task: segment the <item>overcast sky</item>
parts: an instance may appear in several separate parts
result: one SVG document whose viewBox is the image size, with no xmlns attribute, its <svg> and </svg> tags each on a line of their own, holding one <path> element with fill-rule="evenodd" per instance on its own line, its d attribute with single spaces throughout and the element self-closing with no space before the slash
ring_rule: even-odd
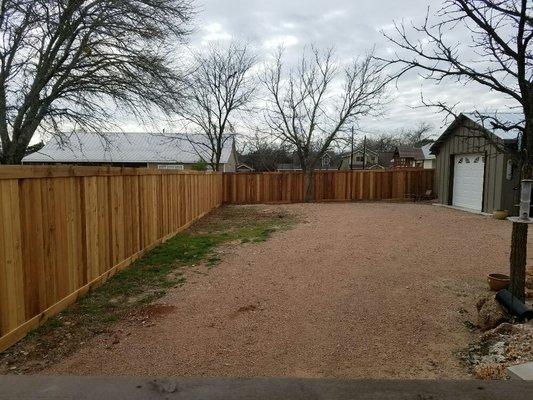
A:
<svg viewBox="0 0 533 400">
<path fill-rule="evenodd" d="M 391 44 L 381 35 L 380 30 L 390 31 L 393 21 L 422 23 L 429 5 L 435 12 L 443 2 L 436 0 L 283 0 L 202 0 L 196 20 L 196 30 L 191 40 L 191 46 L 201 47 L 211 43 L 223 43 L 234 38 L 251 43 L 260 55 L 272 52 L 281 44 L 292 54 L 299 54 L 303 46 L 313 44 L 321 48 L 334 47 L 339 60 L 352 58 L 362 54 L 374 45 L 381 56 L 391 51 Z M 433 100 L 461 101 L 463 110 L 482 109 L 501 109 L 505 107 L 506 100 L 482 87 L 466 86 L 450 83 L 438 86 L 430 82 L 425 82 L 414 74 L 402 79 L 397 87 L 391 87 L 392 102 L 387 108 L 385 116 L 378 119 L 368 118 L 361 122 L 365 130 L 371 132 L 395 130 L 412 126 L 422 121 L 427 121 L 434 125 L 435 133 L 440 133 L 443 116 L 430 109 L 412 107 L 420 106 L 420 92 L 427 98 Z M 449 35 L 461 35 L 459 30 Z"/>
</svg>

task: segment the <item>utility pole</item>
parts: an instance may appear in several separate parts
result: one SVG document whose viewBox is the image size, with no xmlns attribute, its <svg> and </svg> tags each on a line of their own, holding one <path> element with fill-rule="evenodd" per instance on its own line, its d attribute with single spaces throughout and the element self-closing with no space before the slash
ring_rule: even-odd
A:
<svg viewBox="0 0 533 400">
<path fill-rule="evenodd" d="M 363 147 L 363 162 L 362 169 L 365 170 L 366 156 L 366 135 L 364 136 Z"/>
<path fill-rule="evenodd" d="M 354 145 L 354 128 L 352 125 L 351 130 L 351 146 L 350 163 L 350 170 L 353 170 L 353 163 Z"/>
</svg>

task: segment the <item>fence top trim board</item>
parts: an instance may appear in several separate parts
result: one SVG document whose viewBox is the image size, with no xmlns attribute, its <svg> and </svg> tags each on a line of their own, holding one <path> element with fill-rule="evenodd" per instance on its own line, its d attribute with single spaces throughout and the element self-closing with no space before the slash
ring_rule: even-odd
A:
<svg viewBox="0 0 533 400">
<path fill-rule="evenodd" d="M 185 170 L 186 171 L 143 168 L 123 167 L 82 166 L 72 166 L 52 165 L 48 166 L 24 165 L 4 165 L 0 167 L 0 180 L 19 179 L 44 178 L 75 177 L 106 176 L 129 176 L 152 175 L 183 175 L 222 174 L 221 172 Z"/>
<path fill-rule="evenodd" d="M 383 173 L 398 172 L 421 171 L 429 171 L 434 169 L 428 169 L 410 167 L 410 168 L 379 169 L 369 169 L 361 170 L 363 169 L 345 170 L 317 170 L 313 171 L 314 174 L 343 173 Z M 266 175 L 289 174 L 299 174 L 303 175 L 305 173 L 302 171 L 269 171 L 261 172 L 257 171 L 251 172 L 224 172 L 224 175 Z"/>
</svg>

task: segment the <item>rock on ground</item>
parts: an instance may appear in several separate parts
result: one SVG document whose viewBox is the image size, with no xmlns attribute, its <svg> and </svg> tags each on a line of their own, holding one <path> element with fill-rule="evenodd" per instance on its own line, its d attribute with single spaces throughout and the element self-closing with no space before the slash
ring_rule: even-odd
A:
<svg viewBox="0 0 533 400">
<path fill-rule="evenodd" d="M 491 330 L 484 333 L 479 340 L 472 344 L 469 348 L 468 353 L 466 358 L 476 377 L 482 379 L 507 379 L 508 377 L 506 370 L 508 366 L 533 361 L 533 321 L 520 324 L 503 323 Z"/>
<path fill-rule="evenodd" d="M 486 331 L 494 328 L 504 322 L 509 321 L 510 317 L 508 314 L 498 302 L 493 294 L 488 296 L 484 296 L 479 299 L 476 305 L 478 313 L 478 326 L 482 331 Z"/>
</svg>

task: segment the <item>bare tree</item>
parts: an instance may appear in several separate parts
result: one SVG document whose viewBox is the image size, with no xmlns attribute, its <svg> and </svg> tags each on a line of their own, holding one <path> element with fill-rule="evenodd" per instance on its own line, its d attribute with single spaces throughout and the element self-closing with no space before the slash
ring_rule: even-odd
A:
<svg viewBox="0 0 533 400">
<path fill-rule="evenodd" d="M 398 146 L 404 146 L 421 147 L 433 142 L 432 125 L 425 122 L 421 122 L 412 127 L 406 127 L 390 132 L 383 132 L 367 136 L 366 141 L 366 147 L 377 152 L 392 151 Z M 357 140 L 357 147 L 362 147 L 362 139 Z"/>
<path fill-rule="evenodd" d="M 180 92 L 180 77 L 172 60 L 173 43 L 186 38 L 193 9 L 190 0 L 2 0 L 0 7 L 0 139 L 0 163 L 20 163 L 24 156 L 35 149 L 30 144 L 38 129 L 55 135 L 65 128 L 95 130 L 111 119 L 114 105 L 140 116 L 153 107 L 166 111 L 174 109 Z"/>
<path fill-rule="evenodd" d="M 332 49 L 322 52 L 312 47 L 310 52 L 305 50 L 296 68 L 285 71 L 283 60 L 283 49 L 279 50 L 273 64 L 267 68 L 262 81 L 268 93 L 265 114 L 265 120 L 268 132 L 276 138 L 290 145 L 296 153 L 302 169 L 305 174 L 305 201 L 310 201 L 314 198 L 313 176 L 316 166 L 331 145 L 347 127 L 363 116 L 375 113 L 379 108 L 387 81 L 382 77 L 380 65 L 375 62 L 371 53 L 343 68 L 339 67 L 335 61 Z M 338 82 L 341 86 L 335 87 Z"/>
<path fill-rule="evenodd" d="M 219 169 L 220 159 L 225 142 L 233 132 L 231 117 L 235 114 L 246 110 L 252 99 L 255 87 L 250 71 L 255 64 L 256 59 L 245 45 L 231 43 L 227 48 L 213 47 L 206 51 L 196 55 L 193 69 L 187 79 L 187 89 L 185 93 L 185 103 L 179 114 L 194 131 L 194 135 L 190 135 L 189 139 L 193 146 L 203 158 L 207 153 L 210 157 L 207 161 L 215 171 Z"/>
<path fill-rule="evenodd" d="M 416 147 L 421 147 L 428 144 L 433 142 L 432 136 L 431 132 L 433 127 L 430 123 L 422 122 L 412 128 L 400 130 L 397 135 L 399 140 L 400 145 L 404 145 Z"/>
<path fill-rule="evenodd" d="M 250 165 L 257 171 L 276 171 L 279 164 L 286 163 L 293 163 L 293 158 L 291 152 L 287 145 L 281 142 L 272 140 L 268 137 L 256 133 L 254 136 L 246 138 L 243 144 L 242 154 L 238 159 Z"/>
<path fill-rule="evenodd" d="M 442 9 L 436 14 L 439 20 L 435 23 L 430 22 L 429 11 L 423 26 L 414 27 L 415 33 L 424 39 L 413 39 L 403 24 L 396 24 L 396 35 L 384 35 L 398 47 L 398 51 L 392 59 L 387 60 L 389 65 L 399 67 L 396 75 L 400 76 L 411 70 L 418 70 L 427 79 L 440 83 L 446 80 L 457 81 L 466 84 L 478 84 L 487 87 L 490 91 L 501 93 L 511 101 L 513 109 L 523 113 L 524 118 L 521 123 L 509 122 L 496 115 L 482 119 L 489 129 L 515 130 L 519 132 L 519 146 L 512 152 L 521 165 L 522 178 L 531 178 L 533 168 L 533 53 L 532 49 L 533 31 L 533 2 L 526 0 L 446 0 Z M 511 250 L 511 287 L 515 296 L 524 298 L 525 267 L 527 236 L 527 225 L 514 223 Z M 458 26 L 467 30 L 469 34 L 462 35 L 461 39 L 470 41 L 465 45 L 450 40 L 446 33 L 455 30 Z M 448 113 L 453 113 L 454 105 L 441 102 L 424 104 L 435 106 Z M 480 133 L 491 139 L 484 129 L 479 129 Z"/>
</svg>

